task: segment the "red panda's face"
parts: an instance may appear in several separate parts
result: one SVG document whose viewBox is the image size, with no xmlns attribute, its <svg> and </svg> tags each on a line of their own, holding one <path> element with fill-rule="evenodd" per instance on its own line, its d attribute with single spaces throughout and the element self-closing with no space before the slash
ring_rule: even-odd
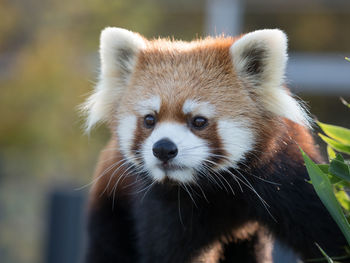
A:
<svg viewBox="0 0 350 263">
<path fill-rule="evenodd" d="M 253 153 L 264 138 L 264 133 L 268 130 L 269 122 L 278 120 L 279 116 L 285 117 L 300 123 L 305 123 L 304 114 L 296 102 L 282 86 L 286 55 L 286 40 L 284 34 L 277 30 L 258 31 L 247 35 L 236 41 L 230 38 L 209 39 L 187 43 L 162 40 L 147 41 L 138 35 L 122 29 L 108 28 L 101 35 L 101 79 L 96 91 L 89 99 L 86 106 L 89 113 L 88 128 L 101 119 L 109 122 L 113 133 L 117 138 L 120 151 L 129 164 L 148 174 L 155 181 L 162 181 L 167 178 L 180 183 L 190 183 L 236 166 L 246 158 L 249 153 Z"/>
<path fill-rule="evenodd" d="M 246 153 L 253 149 L 255 138 L 252 122 L 256 112 L 258 111 L 249 95 L 240 85 L 232 69 L 232 63 L 229 57 L 229 44 L 225 47 L 196 47 L 186 53 L 174 50 L 170 51 L 157 49 L 139 54 L 139 60 L 124 96 L 120 102 L 117 116 L 116 131 L 122 154 L 136 165 L 141 165 L 146 172 L 156 181 L 163 181 L 166 177 L 182 183 L 195 181 L 208 170 L 217 171 L 226 167 L 235 166 L 239 161 L 243 161 Z"/>
<path fill-rule="evenodd" d="M 125 157 L 136 165 L 141 166 L 155 181 L 161 181 L 167 177 L 173 180 L 181 182 L 188 182 L 193 181 L 207 170 L 216 170 L 226 167 L 235 166 L 237 162 L 244 159 L 244 154 L 252 150 L 254 143 L 254 132 L 250 125 L 249 117 L 240 116 L 232 117 L 219 116 L 218 111 L 214 105 L 207 101 L 189 98 L 180 103 L 176 98 L 166 102 L 158 95 L 153 95 L 153 97 L 134 103 L 135 110 L 119 116 L 116 131 L 121 151 Z M 175 107 L 175 103 L 181 105 Z"/>
</svg>

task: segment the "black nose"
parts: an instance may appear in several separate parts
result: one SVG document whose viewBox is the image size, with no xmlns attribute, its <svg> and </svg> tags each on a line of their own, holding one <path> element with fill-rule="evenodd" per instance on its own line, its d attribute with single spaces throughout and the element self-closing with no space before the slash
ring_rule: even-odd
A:
<svg viewBox="0 0 350 263">
<path fill-rule="evenodd" d="M 178 151 L 177 146 L 170 140 L 165 138 L 160 140 L 153 145 L 153 153 L 155 157 L 164 162 L 165 162 L 173 158 L 177 155 Z"/>
</svg>

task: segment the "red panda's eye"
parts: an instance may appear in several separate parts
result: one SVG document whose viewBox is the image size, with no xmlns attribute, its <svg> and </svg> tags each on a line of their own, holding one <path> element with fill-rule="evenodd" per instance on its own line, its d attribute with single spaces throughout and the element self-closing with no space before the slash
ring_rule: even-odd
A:
<svg viewBox="0 0 350 263">
<path fill-rule="evenodd" d="M 193 118 L 191 123 L 193 128 L 198 129 L 202 129 L 207 126 L 208 122 L 208 120 L 206 118 L 199 116 Z"/>
<path fill-rule="evenodd" d="M 150 128 L 154 127 L 154 126 L 156 122 L 156 120 L 154 116 L 149 114 L 150 115 L 146 115 L 144 118 L 144 123 L 146 128 Z"/>
</svg>

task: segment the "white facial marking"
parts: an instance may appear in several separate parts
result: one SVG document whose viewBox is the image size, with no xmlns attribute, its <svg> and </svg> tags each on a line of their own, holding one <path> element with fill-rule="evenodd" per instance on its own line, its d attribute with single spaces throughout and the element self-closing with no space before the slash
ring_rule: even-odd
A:
<svg viewBox="0 0 350 263">
<path fill-rule="evenodd" d="M 189 182 L 194 181 L 194 170 L 199 169 L 203 161 L 209 157 L 210 151 L 206 141 L 198 137 L 189 130 L 185 124 L 171 123 L 168 122 L 159 124 L 152 133 L 146 140 L 142 148 L 142 153 L 145 163 L 145 167 L 149 172 L 150 176 L 156 181 L 161 181 L 167 176 L 176 181 L 183 182 Z M 152 150 L 154 143 L 164 138 L 167 138 L 177 145 L 178 151 L 177 156 L 170 161 L 171 165 L 176 166 L 176 169 L 164 170 L 159 166 L 163 163 L 154 156 Z"/>
<path fill-rule="evenodd" d="M 249 122 L 242 120 L 228 120 L 224 119 L 218 121 L 218 132 L 222 141 L 224 148 L 228 155 L 230 162 L 229 166 L 235 166 L 236 163 L 243 160 L 245 154 L 253 149 L 254 143 L 254 136 L 253 132 L 249 127 Z"/>
<path fill-rule="evenodd" d="M 207 102 L 201 102 L 194 100 L 189 99 L 185 101 L 185 102 L 182 109 L 183 113 L 186 114 L 198 115 L 206 117 L 211 118 L 215 116 L 215 106 Z"/>
<path fill-rule="evenodd" d="M 132 115 L 128 115 L 122 118 L 121 118 L 118 124 L 117 131 L 117 133 L 119 140 L 120 149 L 123 155 L 128 158 L 132 158 L 131 148 L 132 146 L 135 130 L 136 130 L 137 120 L 136 116 Z"/>
<path fill-rule="evenodd" d="M 193 175 L 194 172 L 193 169 L 185 169 L 181 170 L 177 170 L 171 171 L 167 173 L 167 176 L 176 181 L 185 182 L 190 182 L 194 180 Z"/>
<path fill-rule="evenodd" d="M 138 102 L 135 109 L 142 115 L 146 115 L 152 113 L 159 112 L 161 104 L 161 100 L 159 96 L 155 96 L 148 99 Z"/>
</svg>

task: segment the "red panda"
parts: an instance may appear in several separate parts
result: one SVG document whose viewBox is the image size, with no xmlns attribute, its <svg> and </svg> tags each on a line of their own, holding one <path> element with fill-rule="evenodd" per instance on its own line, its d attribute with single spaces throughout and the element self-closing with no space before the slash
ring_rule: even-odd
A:
<svg viewBox="0 0 350 263">
<path fill-rule="evenodd" d="M 321 158 L 309 131 L 309 117 L 301 105 L 293 97 L 286 87 L 284 77 L 287 58 L 287 36 L 278 29 L 256 31 L 236 38 L 226 37 L 208 38 L 186 42 L 164 39 L 148 40 L 138 34 L 119 28 L 107 28 L 102 31 L 100 42 L 101 71 L 98 84 L 84 106 L 87 116 L 87 131 L 100 122 L 105 122 L 111 130 L 111 140 L 101 154 L 90 196 L 89 219 L 89 244 L 86 262 L 94 263 L 113 262 L 162 263 L 197 262 L 271 262 L 271 237 L 278 240 L 293 250 L 304 260 L 322 257 L 315 242 L 332 256 L 343 255 L 344 238 L 309 183 L 299 146 L 314 160 L 320 162 Z"/>
</svg>

